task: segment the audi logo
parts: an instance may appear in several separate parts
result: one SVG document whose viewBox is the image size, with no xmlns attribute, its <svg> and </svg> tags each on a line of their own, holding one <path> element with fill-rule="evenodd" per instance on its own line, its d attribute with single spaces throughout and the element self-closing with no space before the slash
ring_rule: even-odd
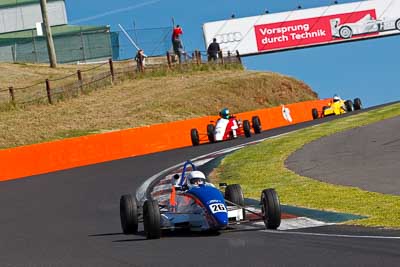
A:
<svg viewBox="0 0 400 267">
<path fill-rule="evenodd" d="M 231 33 L 227 33 L 219 34 L 215 35 L 215 37 L 218 43 L 223 43 L 238 42 L 242 40 L 242 34 L 239 32 L 229 32 Z"/>
</svg>

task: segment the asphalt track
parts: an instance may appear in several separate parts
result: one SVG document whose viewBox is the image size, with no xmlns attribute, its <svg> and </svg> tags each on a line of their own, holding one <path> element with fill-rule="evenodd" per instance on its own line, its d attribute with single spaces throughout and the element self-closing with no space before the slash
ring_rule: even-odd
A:
<svg viewBox="0 0 400 267">
<path fill-rule="evenodd" d="M 290 156 L 286 162 L 286 166 L 290 169 L 303 176 L 310 177 L 330 183 L 351 186 L 355 186 L 366 190 L 390 194 L 400 195 L 400 166 L 399 162 L 400 156 L 400 116 L 373 124 L 338 133 L 328 137 L 319 139 L 305 146 Z"/>
<path fill-rule="evenodd" d="M 119 197 L 125 193 L 133 193 L 150 176 L 180 162 L 221 149 L 261 138 L 272 136 L 318 123 L 327 120 L 319 120 L 265 132 L 250 139 L 239 139 L 227 142 L 180 149 L 105 163 L 0 183 L 0 266 L 193 266 L 302 266 L 306 265 L 325 266 L 396 266 L 400 261 L 400 239 L 388 238 L 383 236 L 400 236 L 400 232 L 345 226 L 331 226 L 287 232 L 254 230 L 249 231 L 235 230 L 215 236 L 194 235 L 183 233 L 179 235 L 168 235 L 159 240 L 147 240 L 142 236 L 126 236 L 121 233 L 119 218 Z"/>
</svg>

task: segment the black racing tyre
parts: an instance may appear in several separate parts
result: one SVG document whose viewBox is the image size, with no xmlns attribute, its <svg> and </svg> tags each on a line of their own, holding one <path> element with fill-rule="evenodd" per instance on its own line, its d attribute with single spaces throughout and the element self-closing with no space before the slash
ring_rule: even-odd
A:
<svg viewBox="0 0 400 267">
<path fill-rule="evenodd" d="M 191 137 L 192 145 L 195 146 L 199 145 L 200 141 L 199 139 L 199 135 L 197 129 L 193 128 L 192 130 L 191 128 Z"/>
<path fill-rule="evenodd" d="M 238 184 L 230 184 L 232 185 L 228 185 L 225 189 L 225 199 L 236 204 L 240 206 L 244 206 L 244 198 L 241 186 Z M 229 203 L 228 205 L 230 205 Z"/>
<path fill-rule="evenodd" d="M 225 189 L 225 199 L 238 205 L 243 207 L 245 203 L 244 202 L 244 197 L 242 189 L 240 185 L 238 184 L 231 184 L 233 185 L 228 185 Z M 246 217 L 246 214 L 244 209 L 242 209 L 243 215 L 243 219 L 247 218 Z M 227 203 L 227 205 L 231 205 L 232 204 Z"/>
<path fill-rule="evenodd" d="M 161 219 L 160 212 L 157 200 L 147 200 L 144 202 L 143 209 L 143 213 L 144 231 L 146 235 L 147 239 L 159 239 L 161 236 Z"/>
<path fill-rule="evenodd" d="M 354 110 L 353 102 L 350 100 L 346 100 L 344 104 L 345 104 L 346 110 L 348 112 L 350 112 Z"/>
<path fill-rule="evenodd" d="M 396 29 L 399 30 L 400 30 L 400 19 L 398 19 L 395 23 Z"/>
<path fill-rule="evenodd" d="M 342 37 L 344 39 L 348 39 L 352 37 L 353 33 L 351 28 L 347 26 L 344 26 L 339 29 L 339 33 L 340 37 Z"/>
<path fill-rule="evenodd" d="M 243 130 L 246 138 L 247 137 L 251 137 L 251 131 L 250 122 L 248 120 L 244 120 L 243 123 Z"/>
<path fill-rule="evenodd" d="M 261 122 L 259 116 L 253 116 L 252 119 L 252 124 L 254 131 L 255 134 L 257 134 L 261 133 Z"/>
<path fill-rule="evenodd" d="M 317 120 L 319 116 L 318 115 L 318 110 L 315 108 L 313 108 L 312 111 L 312 116 L 315 121 L 316 118 Z"/>
<path fill-rule="evenodd" d="M 214 134 L 215 130 L 215 126 L 212 124 L 208 124 L 207 127 L 207 134 L 209 142 L 213 143 L 215 142 L 215 138 Z"/>
<path fill-rule="evenodd" d="M 123 195 L 120 199 L 120 216 L 121 226 L 124 234 L 133 234 L 137 233 L 138 229 L 138 212 L 137 203 L 135 197 L 131 195 Z"/>
<path fill-rule="evenodd" d="M 276 229 L 280 226 L 281 220 L 281 211 L 280 202 L 278 196 L 278 195 L 274 189 L 265 189 L 262 191 L 261 198 L 261 206 L 262 214 L 265 226 L 269 229 Z"/>
<path fill-rule="evenodd" d="M 362 109 L 362 103 L 360 98 L 355 98 L 354 101 L 354 110 L 358 110 Z"/>
</svg>

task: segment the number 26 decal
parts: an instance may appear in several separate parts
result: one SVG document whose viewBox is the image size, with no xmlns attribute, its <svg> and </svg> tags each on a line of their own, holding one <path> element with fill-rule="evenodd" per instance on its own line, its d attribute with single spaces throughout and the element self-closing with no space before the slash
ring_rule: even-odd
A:
<svg viewBox="0 0 400 267">
<path fill-rule="evenodd" d="M 226 212 L 226 208 L 224 204 L 220 203 L 215 203 L 217 204 L 212 204 L 209 206 L 212 212 L 212 213 L 225 212 Z"/>
</svg>

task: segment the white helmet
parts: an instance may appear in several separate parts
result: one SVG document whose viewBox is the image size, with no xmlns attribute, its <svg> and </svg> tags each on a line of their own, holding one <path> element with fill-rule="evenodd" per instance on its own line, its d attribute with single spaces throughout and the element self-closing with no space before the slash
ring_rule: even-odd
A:
<svg viewBox="0 0 400 267">
<path fill-rule="evenodd" d="M 200 184 L 205 184 L 206 182 L 206 178 L 203 172 L 199 171 L 191 171 L 187 177 L 187 184 L 189 188 L 192 188 L 193 186 L 197 186 Z"/>
<path fill-rule="evenodd" d="M 333 99 L 333 103 L 334 102 L 340 101 L 340 97 L 338 95 L 334 95 Z"/>
</svg>

